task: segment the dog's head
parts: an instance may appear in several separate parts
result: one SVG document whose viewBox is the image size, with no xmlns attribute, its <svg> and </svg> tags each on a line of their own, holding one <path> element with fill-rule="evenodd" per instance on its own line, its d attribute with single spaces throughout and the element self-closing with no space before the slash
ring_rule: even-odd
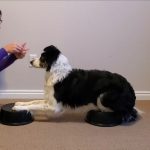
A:
<svg viewBox="0 0 150 150">
<path fill-rule="evenodd" d="M 37 58 L 33 60 L 30 62 L 33 67 L 38 68 L 45 68 L 47 72 L 48 71 L 49 71 L 54 62 L 56 62 L 56 61 L 60 54 L 61 53 L 55 46 L 51 45 L 52 46 L 49 46 L 45 48 L 44 47 L 44 51 L 41 55 L 40 58 Z"/>
</svg>

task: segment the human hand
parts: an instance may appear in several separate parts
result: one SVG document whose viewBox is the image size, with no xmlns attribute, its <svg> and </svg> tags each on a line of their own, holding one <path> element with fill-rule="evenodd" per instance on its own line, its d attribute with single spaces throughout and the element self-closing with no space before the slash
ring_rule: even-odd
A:
<svg viewBox="0 0 150 150">
<path fill-rule="evenodd" d="M 11 44 L 6 44 L 8 45 L 4 46 L 4 48 L 7 52 L 8 53 L 19 53 L 21 51 L 22 47 L 17 44 L 13 43 L 9 43 Z M 24 47 L 26 45 L 21 45 Z"/>
<path fill-rule="evenodd" d="M 26 43 L 25 43 L 20 46 L 19 47 L 19 52 L 14 52 L 14 54 L 16 57 L 16 58 L 20 59 L 24 58 L 26 54 L 28 49 L 26 47 Z"/>
<path fill-rule="evenodd" d="M 25 57 L 26 53 L 26 51 L 24 51 L 20 53 L 14 53 L 14 55 L 15 55 L 17 59 L 21 59 Z"/>
</svg>

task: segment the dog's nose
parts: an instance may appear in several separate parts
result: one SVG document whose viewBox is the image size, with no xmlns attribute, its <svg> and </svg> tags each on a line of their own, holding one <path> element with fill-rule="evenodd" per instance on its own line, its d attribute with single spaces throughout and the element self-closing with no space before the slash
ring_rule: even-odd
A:
<svg viewBox="0 0 150 150">
<path fill-rule="evenodd" d="M 30 64 L 33 65 L 33 61 L 34 60 L 30 61 Z"/>
</svg>

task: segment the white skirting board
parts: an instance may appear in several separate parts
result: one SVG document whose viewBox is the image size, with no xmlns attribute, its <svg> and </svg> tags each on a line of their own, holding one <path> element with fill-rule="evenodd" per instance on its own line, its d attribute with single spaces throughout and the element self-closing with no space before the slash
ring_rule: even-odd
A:
<svg viewBox="0 0 150 150">
<path fill-rule="evenodd" d="M 0 99 L 43 99 L 44 95 L 44 91 L 42 90 L 0 90 Z M 137 100 L 150 100 L 150 91 L 137 91 L 135 92 L 136 94 Z"/>
<path fill-rule="evenodd" d="M 135 91 L 136 95 L 136 99 L 139 100 L 150 100 L 150 91 Z"/>
<path fill-rule="evenodd" d="M 0 90 L 0 99 L 43 99 L 44 95 L 44 91 L 42 90 Z"/>
</svg>

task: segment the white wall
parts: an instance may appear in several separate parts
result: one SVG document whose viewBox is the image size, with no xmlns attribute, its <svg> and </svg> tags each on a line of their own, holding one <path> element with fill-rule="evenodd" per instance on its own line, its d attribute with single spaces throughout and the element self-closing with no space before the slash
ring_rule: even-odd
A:
<svg viewBox="0 0 150 150">
<path fill-rule="evenodd" d="M 88 69 L 103 69 L 122 74 L 130 81 L 136 91 L 139 99 L 150 99 L 150 58 L 150 1 L 97 1 L 88 0 L 78 1 L 62 1 L 22 1 L 9 0 L 5 1 L 0 1 L 0 8 L 3 12 L 3 21 L 0 32 L 0 43 L 1 47 L 7 43 L 14 42 L 20 42 L 18 43 L 26 42 L 30 50 L 26 56 L 26 58 L 22 60 L 18 60 L 11 66 L 4 71 L 0 73 L 0 98 L 18 98 L 41 97 L 43 93 L 44 70 L 37 70 L 29 67 L 29 54 L 34 53 L 39 55 L 44 47 L 52 44 L 58 47 L 69 59 L 73 67 L 78 67 Z"/>
</svg>

